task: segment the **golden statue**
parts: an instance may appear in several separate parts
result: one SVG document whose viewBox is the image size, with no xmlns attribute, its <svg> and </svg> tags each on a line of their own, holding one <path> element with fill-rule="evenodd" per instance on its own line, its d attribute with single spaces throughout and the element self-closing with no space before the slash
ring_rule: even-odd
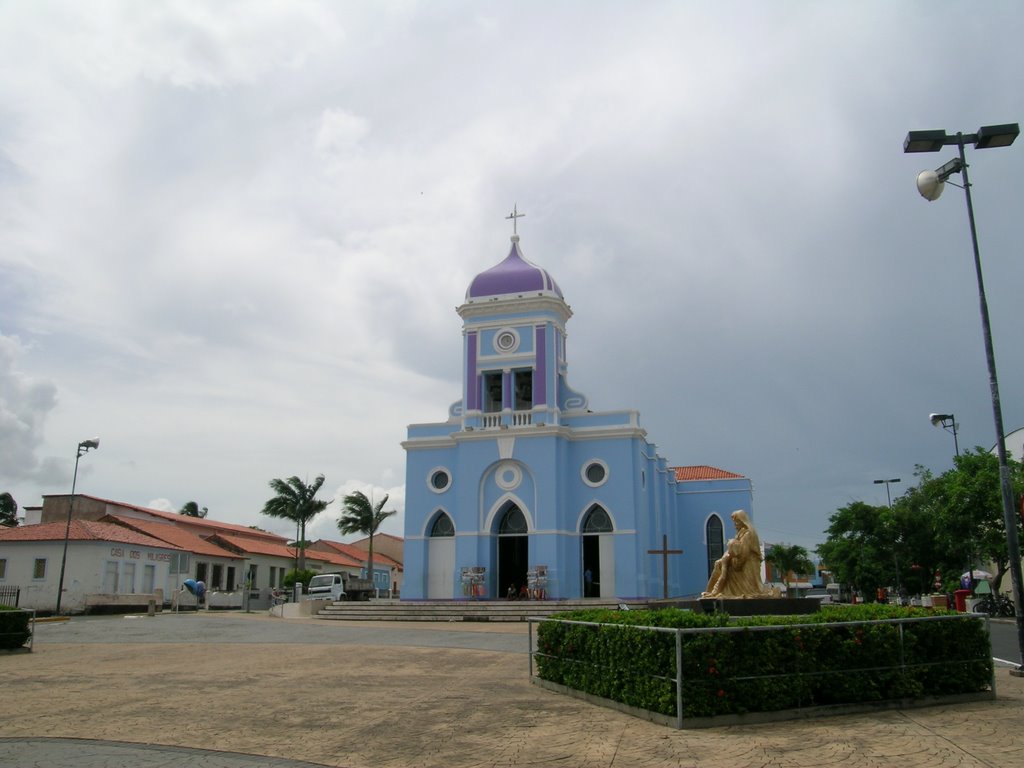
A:
<svg viewBox="0 0 1024 768">
<path fill-rule="evenodd" d="M 761 577 L 761 567 L 762 557 L 759 538 L 745 511 L 737 510 L 730 515 L 736 529 L 736 536 L 729 540 L 725 554 L 717 560 L 705 592 L 702 593 L 701 598 L 730 598 L 775 597 L 779 593 L 766 588 Z"/>
</svg>

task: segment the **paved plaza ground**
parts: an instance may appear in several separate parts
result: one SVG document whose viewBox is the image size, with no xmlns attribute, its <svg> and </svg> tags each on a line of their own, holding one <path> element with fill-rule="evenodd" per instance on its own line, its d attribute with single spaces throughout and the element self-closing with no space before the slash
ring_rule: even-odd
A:
<svg viewBox="0 0 1024 768">
<path fill-rule="evenodd" d="M 528 676 L 526 624 L 377 624 L 278 619 L 256 614 L 192 614 L 81 619 L 38 625 L 34 652 L 0 656 L 0 766 L 142 766 L 228 768 L 313 764 L 359 768 L 515 766 L 842 766 L 846 768 L 865 766 L 1024 766 L 1024 679 L 997 672 L 997 701 L 750 726 L 677 731 L 531 685 Z"/>
</svg>

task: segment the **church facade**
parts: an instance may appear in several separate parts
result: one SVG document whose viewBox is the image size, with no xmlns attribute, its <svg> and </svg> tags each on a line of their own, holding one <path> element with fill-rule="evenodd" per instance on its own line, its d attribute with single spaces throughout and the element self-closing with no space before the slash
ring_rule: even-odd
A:
<svg viewBox="0 0 1024 768">
<path fill-rule="evenodd" d="M 501 598 L 526 587 L 534 597 L 561 598 L 597 597 L 638 598 L 694 595 L 704 590 L 712 564 L 723 553 L 730 513 L 738 508 L 752 513 L 752 485 L 747 477 L 711 467 L 672 467 L 650 442 L 635 410 L 591 411 L 586 396 L 569 386 L 566 325 L 573 313 L 549 272 L 525 259 L 515 234 L 507 258 L 474 278 L 458 311 L 463 321 L 462 398 L 450 407 L 446 421 L 410 425 L 403 446 L 407 455 L 403 599 Z"/>
</svg>

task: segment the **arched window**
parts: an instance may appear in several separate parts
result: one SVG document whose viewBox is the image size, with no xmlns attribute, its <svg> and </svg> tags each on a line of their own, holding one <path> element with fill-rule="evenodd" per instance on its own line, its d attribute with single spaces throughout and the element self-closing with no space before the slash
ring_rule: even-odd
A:
<svg viewBox="0 0 1024 768">
<path fill-rule="evenodd" d="M 442 512 L 435 520 L 431 528 L 430 537 L 451 537 L 455 535 L 455 531 L 453 523 L 451 519 L 447 514 Z"/>
<path fill-rule="evenodd" d="M 609 516 L 605 510 L 599 505 L 594 505 L 589 511 L 584 519 L 582 527 L 582 534 L 588 534 L 609 533 L 613 531 L 613 527 Z"/>
<path fill-rule="evenodd" d="M 712 515 L 708 520 L 706 524 L 707 562 L 707 571 L 709 579 L 714 568 L 716 561 L 724 555 L 724 547 L 723 524 L 721 518 L 717 515 Z"/>
<path fill-rule="evenodd" d="M 526 520 L 524 515 L 518 507 L 513 505 L 506 511 L 501 520 L 498 531 L 499 535 L 522 535 L 528 532 Z"/>
</svg>

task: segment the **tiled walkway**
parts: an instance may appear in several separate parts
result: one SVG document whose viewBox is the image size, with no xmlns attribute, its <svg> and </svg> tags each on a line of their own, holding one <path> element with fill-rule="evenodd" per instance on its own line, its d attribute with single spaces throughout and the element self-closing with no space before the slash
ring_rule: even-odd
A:
<svg viewBox="0 0 1024 768">
<path fill-rule="evenodd" d="M 308 764 L 368 768 L 512 766 L 838 766 L 852 768 L 863 766 L 1024 766 L 1024 680 L 999 671 L 997 701 L 750 726 L 677 731 L 541 689 L 528 681 L 525 625 L 368 625 L 196 614 L 142 619 L 75 619 L 62 626 L 39 626 L 35 652 L 0 658 L 3 711 L 0 715 L 0 766 L 74 766 L 80 768 L 135 766 L 238 768 L 245 766 L 291 768 Z"/>
</svg>

